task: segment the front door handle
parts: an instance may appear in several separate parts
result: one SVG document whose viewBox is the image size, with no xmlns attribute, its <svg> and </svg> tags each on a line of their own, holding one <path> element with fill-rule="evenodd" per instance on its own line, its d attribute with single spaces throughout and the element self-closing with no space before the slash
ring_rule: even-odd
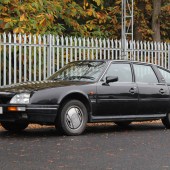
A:
<svg viewBox="0 0 170 170">
<path fill-rule="evenodd" d="M 161 88 L 159 91 L 159 93 L 163 95 L 166 91 L 165 90 Z"/>
<path fill-rule="evenodd" d="M 136 90 L 136 87 L 132 87 L 129 91 L 131 94 L 135 94 Z"/>
</svg>

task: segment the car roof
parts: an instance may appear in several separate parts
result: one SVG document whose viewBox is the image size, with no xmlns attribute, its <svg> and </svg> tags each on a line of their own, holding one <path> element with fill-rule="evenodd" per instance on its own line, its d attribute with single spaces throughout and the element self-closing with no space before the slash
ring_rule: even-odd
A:
<svg viewBox="0 0 170 170">
<path fill-rule="evenodd" d="M 102 59 L 100 60 L 80 60 L 78 61 L 91 62 L 95 62 L 93 61 L 100 62 L 100 61 L 107 62 L 124 62 L 131 63 L 140 64 L 149 65 L 153 65 L 158 66 L 158 65 L 151 63 L 137 61 L 131 60 L 116 60 L 106 59 Z"/>
</svg>

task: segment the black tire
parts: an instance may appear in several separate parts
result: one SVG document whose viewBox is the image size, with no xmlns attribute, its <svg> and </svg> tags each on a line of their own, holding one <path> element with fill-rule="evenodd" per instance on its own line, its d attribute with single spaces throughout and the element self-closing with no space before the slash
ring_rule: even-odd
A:
<svg viewBox="0 0 170 170">
<path fill-rule="evenodd" d="M 2 127 L 6 130 L 8 131 L 15 132 L 19 132 L 27 128 L 28 127 L 28 123 L 24 122 L 23 123 L 19 122 L 1 122 Z"/>
<path fill-rule="evenodd" d="M 131 121 L 123 121 L 121 122 L 114 122 L 115 124 L 123 128 L 127 128 L 131 123 Z"/>
<path fill-rule="evenodd" d="M 162 122 L 164 126 L 168 129 L 170 129 L 170 113 L 168 113 L 165 118 L 162 119 Z"/>
<path fill-rule="evenodd" d="M 72 100 L 65 102 L 59 114 L 58 120 L 56 122 L 56 126 L 57 130 L 59 127 L 59 131 L 67 135 L 73 136 L 80 135 L 85 130 L 88 119 L 87 110 L 84 104 L 81 102 L 77 100 Z"/>
</svg>

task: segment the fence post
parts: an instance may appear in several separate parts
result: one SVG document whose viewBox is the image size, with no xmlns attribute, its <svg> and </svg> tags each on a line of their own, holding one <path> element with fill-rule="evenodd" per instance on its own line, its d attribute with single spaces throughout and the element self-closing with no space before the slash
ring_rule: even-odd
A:
<svg viewBox="0 0 170 170">
<path fill-rule="evenodd" d="M 47 79 L 51 74 L 51 55 L 52 47 L 51 34 L 49 34 L 48 36 L 48 40 L 47 44 L 48 42 L 47 49 Z"/>
<path fill-rule="evenodd" d="M 168 44 L 168 68 L 170 71 L 170 44 Z"/>
<path fill-rule="evenodd" d="M 2 43 L 1 45 L 2 41 L 1 34 L 0 35 L 0 85 L 1 87 L 3 83 L 2 82 L 2 74 L 1 76 L 2 67 L 1 60 L 2 62 L 1 57 L 2 51 L 1 53 L 2 49 Z"/>
<path fill-rule="evenodd" d="M 6 33 L 4 33 L 3 36 L 4 46 L 3 51 L 4 55 L 2 56 L 4 56 L 3 60 L 4 58 L 3 65 L 4 65 L 3 68 L 3 84 L 6 85 L 6 55 L 7 57 L 6 50 L 6 41 L 7 43 L 6 38 Z"/>
</svg>

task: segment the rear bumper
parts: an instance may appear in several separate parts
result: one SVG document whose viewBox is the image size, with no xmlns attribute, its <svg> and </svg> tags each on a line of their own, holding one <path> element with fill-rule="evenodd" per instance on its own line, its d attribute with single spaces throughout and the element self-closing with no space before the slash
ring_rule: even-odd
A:
<svg viewBox="0 0 170 170">
<path fill-rule="evenodd" d="M 38 123 L 42 124 L 49 123 L 54 123 L 57 115 L 57 110 L 58 112 L 59 105 L 0 105 L 0 122 L 9 122 L 22 121 L 26 121 L 30 123 Z M 16 108 L 16 110 L 10 110 L 9 107 Z"/>
</svg>

